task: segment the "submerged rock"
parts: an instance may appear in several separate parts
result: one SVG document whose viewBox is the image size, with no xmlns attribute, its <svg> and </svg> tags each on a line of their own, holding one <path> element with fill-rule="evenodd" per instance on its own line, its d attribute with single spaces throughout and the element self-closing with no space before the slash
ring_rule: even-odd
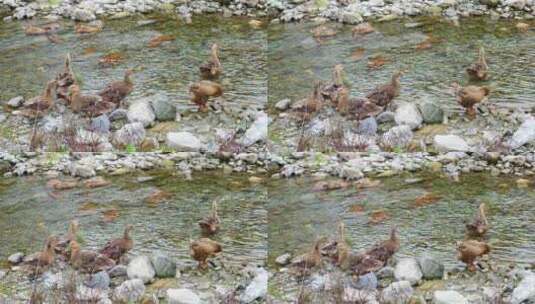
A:
<svg viewBox="0 0 535 304">
<path fill-rule="evenodd" d="M 394 271 L 394 275 L 397 281 L 409 281 L 412 285 L 416 285 L 419 283 L 423 276 L 422 272 L 420 268 L 416 259 L 412 258 L 404 258 L 399 260 L 395 267 Z"/>
<path fill-rule="evenodd" d="M 201 150 L 202 144 L 200 140 L 194 135 L 188 132 L 171 132 L 166 134 L 166 145 L 169 147 L 181 152 L 197 152 Z"/>
<path fill-rule="evenodd" d="M 459 152 L 468 152 L 471 150 L 469 145 L 464 139 L 459 136 L 455 135 L 435 135 L 433 142 L 434 146 L 438 151 L 443 152 L 450 152 L 454 151 Z"/>
<path fill-rule="evenodd" d="M 282 99 L 275 104 L 275 108 L 278 110 L 283 111 L 289 109 L 291 104 L 291 100 L 289 99 Z"/>
<path fill-rule="evenodd" d="M 381 143 L 386 147 L 396 148 L 404 148 L 408 146 L 411 141 L 413 137 L 413 133 L 410 127 L 406 125 L 402 125 L 400 126 L 396 126 L 384 133 L 381 139 Z"/>
<path fill-rule="evenodd" d="M 260 268 L 256 270 L 256 274 L 252 281 L 246 288 L 240 298 L 240 303 L 251 303 L 257 299 L 261 299 L 265 298 L 267 294 L 268 284 L 268 273 L 264 268 Z"/>
<path fill-rule="evenodd" d="M 166 295 L 166 299 L 168 304 L 199 304 L 202 302 L 201 301 L 198 295 L 192 291 L 188 289 L 182 288 L 178 289 L 168 289 Z"/>
<path fill-rule="evenodd" d="M 127 270 L 127 275 L 129 279 L 142 279 L 143 283 L 147 283 L 151 281 L 155 276 L 155 271 L 150 260 L 147 256 L 138 256 L 131 261 L 128 265 Z"/>
<path fill-rule="evenodd" d="M 433 304 L 468 304 L 468 302 L 465 297 L 456 291 L 449 290 L 445 291 L 442 291 L 438 290 L 440 291 L 435 291 L 433 295 Z"/>
<path fill-rule="evenodd" d="M 135 303 L 139 301 L 145 292 L 145 287 L 144 282 L 140 279 L 135 279 L 131 280 L 127 280 L 120 285 L 114 290 L 113 298 L 116 302 L 123 303 L 121 302 L 128 303 Z"/>
</svg>

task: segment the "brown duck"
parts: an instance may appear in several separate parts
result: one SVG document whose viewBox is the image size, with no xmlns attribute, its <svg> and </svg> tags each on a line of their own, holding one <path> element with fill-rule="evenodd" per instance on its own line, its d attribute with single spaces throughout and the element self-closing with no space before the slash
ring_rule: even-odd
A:
<svg viewBox="0 0 535 304">
<path fill-rule="evenodd" d="M 323 241 L 324 240 L 320 238 L 315 241 L 313 246 L 308 252 L 294 258 L 291 262 L 291 266 L 299 268 L 310 269 L 320 265 L 321 261 L 321 254 L 320 247 Z"/>
<path fill-rule="evenodd" d="M 222 72 L 222 67 L 219 58 L 219 47 L 215 42 L 211 47 L 211 56 L 210 60 L 206 63 L 201 65 L 199 68 L 201 75 L 202 79 L 211 80 L 218 78 Z"/>
<path fill-rule="evenodd" d="M 335 263 L 338 265 L 343 265 L 347 260 L 349 256 L 351 250 L 345 239 L 345 235 L 344 233 L 345 227 L 343 222 L 340 222 L 339 226 L 338 227 L 338 235 L 336 247 L 336 254 L 334 257 Z"/>
<path fill-rule="evenodd" d="M 475 240 L 465 240 L 457 243 L 457 249 L 458 253 L 457 258 L 466 264 L 469 271 L 475 271 L 476 269 L 475 261 L 479 257 L 490 252 L 490 247 L 484 242 L 479 241 Z"/>
<path fill-rule="evenodd" d="M 465 108 L 466 114 L 473 119 L 476 115 L 475 105 L 482 102 L 490 93 L 490 89 L 487 87 L 482 87 L 471 85 L 463 87 L 460 86 L 456 83 L 453 84 L 454 91 L 458 104 Z"/>
<path fill-rule="evenodd" d="M 54 105 L 55 99 L 55 92 L 57 81 L 49 81 L 43 93 L 40 95 L 32 98 L 25 103 L 23 111 L 23 114 L 27 116 L 34 117 L 41 116 L 46 112 Z"/>
<path fill-rule="evenodd" d="M 342 95 L 336 109 L 340 114 L 349 116 L 349 118 L 355 119 L 359 121 L 369 117 L 375 116 L 379 114 L 383 111 L 383 108 L 365 98 L 350 98 L 346 95 L 342 94 Z"/>
<path fill-rule="evenodd" d="M 193 259 L 199 262 L 199 268 L 204 269 L 208 268 L 208 258 L 216 256 L 218 253 L 222 252 L 222 247 L 219 243 L 208 238 L 203 238 L 194 241 L 190 241 L 190 254 Z"/>
<path fill-rule="evenodd" d="M 212 202 L 212 213 L 208 216 L 200 221 L 198 223 L 201 228 L 203 234 L 207 235 L 211 235 L 216 233 L 217 232 L 219 228 L 220 220 L 217 213 L 217 201 Z"/>
<path fill-rule="evenodd" d="M 103 101 L 101 97 L 96 95 L 81 95 L 79 85 L 72 85 L 70 89 L 70 95 L 69 97 L 71 101 L 70 106 L 73 112 L 77 113 L 81 113 L 87 116 L 91 117 L 95 117 L 103 114 L 108 113 L 114 110 L 116 106 L 114 103 L 108 102 Z"/>
<path fill-rule="evenodd" d="M 202 80 L 196 83 L 195 83 L 190 86 L 189 90 L 192 95 L 192 102 L 198 105 L 199 112 L 207 112 L 208 108 L 207 103 L 210 97 L 220 97 L 223 93 L 223 88 L 219 84 L 212 81 L 206 80 Z"/>
<path fill-rule="evenodd" d="M 488 79 L 488 71 L 489 69 L 486 61 L 484 49 L 483 47 L 480 47 L 478 53 L 478 60 L 465 70 L 469 76 L 471 78 L 469 79 L 482 81 Z"/>
<path fill-rule="evenodd" d="M 116 264 L 114 260 L 102 254 L 93 251 L 87 250 L 81 250 L 80 246 L 76 240 L 72 240 L 70 243 L 70 258 L 69 262 L 74 269 L 90 273 L 94 273 L 108 270 L 114 267 Z"/>
<path fill-rule="evenodd" d="M 344 67 L 340 64 L 336 64 L 333 69 L 331 82 L 322 88 L 321 93 L 322 96 L 325 100 L 329 100 L 336 107 L 339 102 L 341 95 L 345 94 L 349 94 L 349 90 L 347 88 L 344 84 Z"/>
<path fill-rule="evenodd" d="M 115 239 L 108 242 L 102 250 L 100 250 L 100 254 L 112 259 L 117 263 L 120 261 L 121 257 L 133 248 L 133 241 L 130 236 L 130 233 L 133 228 L 132 224 L 125 227 L 124 233 L 122 238 Z"/>
<path fill-rule="evenodd" d="M 30 266 L 35 267 L 36 272 L 40 273 L 49 266 L 53 264 L 55 259 L 55 253 L 54 249 L 57 244 L 57 238 L 54 236 L 49 236 L 46 241 L 43 251 L 38 252 L 25 257 L 23 263 Z"/>
<path fill-rule="evenodd" d="M 76 82 L 75 76 L 71 66 L 71 57 L 69 53 L 66 56 L 65 61 L 64 70 L 56 76 L 57 86 L 57 96 L 67 101 L 67 103 L 70 103 L 69 94 L 69 90 L 71 85 L 75 84 Z"/>
<path fill-rule="evenodd" d="M 399 96 L 400 90 L 400 78 L 404 73 L 400 71 L 398 71 L 393 74 L 390 82 L 376 88 L 370 93 L 366 95 L 366 98 L 377 105 L 383 107 L 385 107 L 389 105 L 395 97 Z"/>
<path fill-rule="evenodd" d="M 320 111 L 323 106 L 323 98 L 321 94 L 321 89 L 324 85 L 320 82 L 318 80 L 315 84 L 312 94 L 308 97 L 295 103 L 291 107 L 293 112 L 299 116 L 304 119 L 308 119 L 313 114 Z"/>
<path fill-rule="evenodd" d="M 391 230 L 389 239 L 382 241 L 376 244 L 370 249 L 359 255 L 353 268 L 356 273 L 360 275 L 375 271 L 385 266 L 390 258 L 399 250 L 400 245 L 400 241 L 397 235 L 397 228 L 393 227 Z"/>
<path fill-rule="evenodd" d="M 485 212 L 485 205 L 483 202 L 479 207 L 476 215 L 474 219 L 471 223 L 466 223 L 467 235 L 469 237 L 483 237 L 487 231 L 488 231 L 489 227 L 488 221 Z"/>
<path fill-rule="evenodd" d="M 130 68 L 125 72 L 124 79 L 112 82 L 108 86 L 97 94 L 102 97 L 103 101 L 107 102 L 111 102 L 119 106 L 121 101 L 128 95 L 133 91 L 134 84 L 131 78 L 133 72 Z"/>
<path fill-rule="evenodd" d="M 54 249 L 56 253 L 66 257 L 68 257 L 67 252 L 67 250 L 71 242 L 76 240 L 79 228 L 79 224 L 77 220 L 73 220 L 69 222 L 67 234 L 63 237 L 59 239 Z"/>
</svg>

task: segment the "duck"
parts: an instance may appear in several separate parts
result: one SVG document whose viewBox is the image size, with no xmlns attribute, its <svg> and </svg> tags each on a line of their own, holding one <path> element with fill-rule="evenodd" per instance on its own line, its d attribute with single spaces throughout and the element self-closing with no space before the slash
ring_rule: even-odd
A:
<svg viewBox="0 0 535 304">
<path fill-rule="evenodd" d="M 375 271 L 385 266 L 390 258 L 399 250 L 400 246 L 400 241 L 397 235 L 397 227 L 392 227 L 390 233 L 389 239 L 379 242 L 363 253 L 358 255 L 355 260 L 355 264 L 353 270 L 359 275 L 364 274 Z"/>
<path fill-rule="evenodd" d="M 189 91 L 192 95 L 192 102 L 198 105 L 199 112 L 208 112 L 207 102 L 210 97 L 220 97 L 223 93 L 223 89 L 221 85 L 215 82 L 208 80 L 202 80 L 189 86 Z"/>
<path fill-rule="evenodd" d="M 78 34 L 87 34 L 94 33 L 102 31 L 104 24 L 102 21 L 98 20 L 98 21 L 88 24 L 76 23 L 75 26 L 75 32 Z"/>
<path fill-rule="evenodd" d="M 69 98 L 71 101 L 70 106 L 73 112 L 77 113 L 81 113 L 87 116 L 92 117 L 96 117 L 114 110 L 116 106 L 114 103 L 103 101 L 101 96 L 95 95 L 81 95 L 79 85 L 72 85 L 70 89 L 70 93 Z"/>
<path fill-rule="evenodd" d="M 48 82 L 46 87 L 44 91 L 41 95 L 34 97 L 28 100 L 24 105 L 23 111 L 22 111 L 24 115 L 32 117 L 37 117 L 42 115 L 48 111 L 54 104 L 55 100 L 55 91 L 57 83 L 55 80 Z"/>
<path fill-rule="evenodd" d="M 488 79 L 488 72 L 489 68 L 486 62 L 484 47 L 480 47 L 478 53 L 478 60 L 465 70 L 469 76 L 471 78 L 469 79 L 483 81 Z"/>
<path fill-rule="evenodd" d="M 219 58 L 219 49 L 218 44 L 214 43 L 211 47 L 211 56 L 210 60 L 206 63 L 201 65 L 199 68 L 201 75 L 202 79 L 208 80 L 212 80 L 218 78 L 222 72 L 222 67 Z"/>
<path fill-rule="evenodd" d="M 349 116 L 350 119 L 356 119 L 358 122 L 369 117 L 374 117 L 380 114 L 384 109 L 383 107 L 379 106 L 368 99 L 359 97 L 350 98 L 346 95 L 342 94 L 338 103 L 336 109 L 340 114 Z"/>
<path fill-rule="evenodd" d="M 27 256 L 24 259 L 23 263 L 28 266 L 35 267 L 34 270 L 39 273 L 53 264 L 55 260 L 55 252 L 54 248 L 56 247 L 58 241 L 55 236 L 49 236 L 47 239 L 43 250 Z"/>
<path fill-rule="evenodd" d="M 70 86 L 76 83 L 76 79 L 73 71 L 71 65 L 71 57 L 70 53 L 67 53 L 66 57 L 63 71 L 59 73 L 56 77 L 57 85 L 57 94 L 58 98 L 62 98 L 70 104 L 69 93 Z"/>
<path fill-rule="evenodd" d="M 72 267 L 77 270 L 86 272 L 91 273 L 96 273 L 102 271 L 106 271 L 112 268 L 116 265 L 116 262 L 112 259 L 103 254 L 100 254 L 94 251 L 86 250 L 81 250 L 79 243 L 75 240 L 70 241 L 70 257 L 69 262 Z"/>
<path fill-rule="evenodd" d="M 111 102 L 119 106 L 122 100 L 132 92 L 134 87 L 134 84 L 131 78 L 133 74 L 133 70 L 129 69 L 125 71 L 123 80 L 114 81 L 107 86 L 97 94 L 101 96 L 103 101 L 107 102 Z"/>
<path fill-rule="evenodd" d="M 307 252 L 292 259 L 290 266 L 303 269 L 310 269 L 320 265 L 321 263 L 321 252 L 320 247 L 323 242 L 323 238 L 318 238 L 314 243 L 311 249 Z"/>
<path fill-rule="evenodd" d="M 370 101 L 381 107 L 385 107 L 389 105 L 395 97 L 399 96 L 400 90 L 400 78 L 404 73 L 401 71 L 396 71 L 392 76 L 390 82 L 374 89 L 374 90 L 365 96 Z"/>
<path fill-rule="evenodd" d="M 217 213 L 217 201 L 212 202 L 212 211 L 211 215 L 210 215 L 198 222 L 199 226 L 200 226 L 203 233 L 203 234 L 210 235 L 214 234 L 218 231 L 219 227 L 220 221 L 219 217 Z"/>
<path fill-rule="evenodd" d="M 371 24 L 366 22 L 364 23 L 359 24 L 352 28 L 352 37 L 355 38 L 361 35 L 366 35 L 375 32 L 375 30 Z"/>
<path fill-rule="evenodd" d="M 481 256 L 490 252 L 491 248 L 487 243 L 481 241 L 473 240 L 466 240 L 457 242 L 457 250 L 458 254 L 457 259 L 463 262 L 467 265 L 468 270 L 472 272 L 476 270 L 475 262 L 477 258 Z"/>
<path fill-rule="evenodd" d="M 467 223 L 466 225 L 467 235 L 469 237 L 483 237 L 488 230 L 489 229 L 489 225 L 485 212 L 485 205 L 486 204 L 482 203 L 479 206 L 478 211 L 474 219 L 471 223 Z"/>
<path fill-rule="evenodd" d="M 335 106 L 338 104 L 341 94 L 348 94 L 349 92 L 348 88 L 345 86 L 344 81 L 345 83 L 344 70 L 343 65 L 338 64 L 333 67 L 332 78 L 331 83 L 324 86 L 321 91 L 321 94 L 325 100 L 330 100 L 333 105 Z"/>
<path fill-rule="evenodd" d="M 28 24 L 24 26 L 25 34 L 30 36 L 35 35 L 47 35 L 51 33 L 56 32 L 60 27 L 61 26 L 57 23 L 50 23 L 39 27 L 31 24 Z"/>
<path fill-rule="evenodd" d="M 54 249 L 56 253 L 66 257 L 67 256 L 67 250 L 71 242 L 76 240 L 79 228 L 79 224 L 77 220 L 73 220 L 69 222 L 67 234 L 62 238 L 59 238 L 57 243 Z"/>
<path fill-rule="evenodd" d="M 485 86 L 479 87 L 481 86 L 470 85 L 462 87 L 457 83 L 453 83 L 453 87 L 456 98 L 458 104 L 465 108 L 466 113 L 470 118 L 474 118 L 476 115 L 475 105 L 482 102 L 490 93 L 490 89 Z"/>
<path fill-rule="evenodd" d="M 320 111 L 322 108 L 324 103 L 323 98 L 321 94 L 321 89 L 323 86 L 322 82 L 317 81 L 314 86 L 313 92 L 306 98 L 299 101 L 295 103 L 291 106 L 293 112 L 299 116 L 304 119 L 308 119 L 313 114 Z"/>
<path fill-rule="evenodd" d="M 343 222 L 340 222 L 338 226 L 338 235 L 336 243 L 336 253 L 334 257 L 335 263 L 337 265 L 343 265 L 347 260 L 349 256 L 351 250 L 345 239 L 345 233 L 344 235 L 345 226 Z"/>
<path fill-rule="evenodd" d="M 133 248 L 133 241 L 130 236 L 130 232 L 132 231 L 133 227 L 132 225 L 126 225 L 124 232 L 123 237 L 109 241 L 99 253 L 107 257 L 112 259 L 116 262 L 119 262 L 122 256 L 124 255 Z"/>
<path fill-rule="evenodd" d="M 219 243 L 208 238 L 201 238 L 194 241 L 190 241 L 190 254 L 193 259 L 199 262 L 198 268 L 202 269 L 206 269 L 208 266 L 208 259 L 215 256 L 222 251 L 222 247 Z"/>
</svg>

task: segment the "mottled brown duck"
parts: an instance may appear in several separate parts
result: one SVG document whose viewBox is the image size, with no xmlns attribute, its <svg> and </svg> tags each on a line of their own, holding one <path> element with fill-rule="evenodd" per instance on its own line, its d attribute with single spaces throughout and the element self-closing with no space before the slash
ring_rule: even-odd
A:
<svg viewBox="0 0 535 304">
<path fill-rule="evenodd" d="M 124 75 L 124 79 L 112 82 L 108 86 L 97 94 L 102 97 L 103 101 L 108 102 L 114 103 L 119 108 L 121 101 L 133 91 L 134 84 L 131 78 L 134 72 L 130 69 L 126 70 Z"/>
<path fill-rule="evenodd" d="M 72 240 L 70 243 L 70 258 L 69 262 L 74 269 L 84 272 L 90 273 L 94 273 L 102 271 L 106 271 L 112 268 L 116 265 L 116 262 L 112 259 L 102 254 L 93 251 L 87 250 L 81 250 L 80 246 L 76 240 Z"/>
<path fill-rule="evenodd" d="M 123 235 L 123 237 L 109 241 L 101 251 L 100 249 L 100 254 L 112 259 L 117 263 L 120 261 L 121 257 L 133 248 L 133 241 L 130 235 L 131 231 L 132 231 L 133 227 L 132 225 L 126 225 Z"/>
<path fill-rule="evenodd" d="M 476 215 L 472 222 L 466 224 L 467 236 L 471 238 L 474 237 L 479 238 L 483 237 L 488 230 L 489 229 L 489 225 L 485 212 L 485 205 L 483 202 L 479 207 Z"/>
<path fill-rule="evenodd" d="M 458 84 L 454 82 L 453 87 L 457 102 L 460 105 L 465 109 L 467 116 L 471 118 L 475 118 L 476 114 L 475 106 L 480 103 L 484 101 L 486 97 L 490 94 L 490 89 L 487 87 L 483 87 L 472 85 L 462 87 Z"/>
<path fill-rule="evenodd" d="M 389 105 L 395 97 L 399 96 L 400 90 L 400 78 L 404 72 L 398 71 L 393 74 L 389 83 L 383 85 L 376 88 L 370 93 L 366 95 L 366 98 L 377 105 L 383 107 L 385 107 Z"/>
<path fill-rule="evenodd" d="M 457 258 L 466 264 L 469 271 L 475 271 L 476 267 L 475 263 L 477 258 L 489 253 L 490 251 L 490 246 L 484 242 L 475 240 L 465 240 L 457 243 L 457 251 L 458 253 Z"/>
<path fill-rule="evenodd" d="M 199 67 L 202 79 L 209 80 L 217 79 L 222 72 L 222 68 L 219 57 L 219 47 L 215 42 L 211 47 L 211 55 L 210 59 L 207 63 L 203 64 Z"/>
<path fill-rule="evenodd" d="M 55 93 L 57 82 L 55 81 L 49 81 L 44 91 L 41 95 L 34 97 L 25 102 L 23 107 L 22 114 L 29 117 L 38 117 L 44 115 L 49 109 L 53 107 L 56 98 Z"/>
<path fill-rule="evenodd" d="M 355 262 L 353 269 L 359 275 L 375 271 L 385 266 L 390 258 L 399 250 L 400 245 L 400 241 L 397 235 L 397 228 L 393 227 L 391 230 L 389 239 L 382 241 L 376 244 L 371 248 L 363 253 L 358 255 L 358 257 Z"/>
<path fill-rule="evenodd" d="M 291 105 L 292 110 L 296 115 L 302 119 L 308 119 L 315 113 L 319 112 L 323 106 L 324 102 L 321 93 L 321 89 L 323 85 L 319 80 L 315 84 L 313 92 L 306 98 L 299 101 Z"/>
<path fill-rule="evenodd" d="M 208 235 L 212 235 L 216 233 L 219 229 L 220 221 L 217 211 L 217 201 L 212 202 L 212 207 L 211 214 L 206 217 L 198 222 L 203 234 Z"/>
<path fill-rule="evenodd" d="M 206 269 L 208 266 L 208 259 L 215 256 L 222 251 L 222 247 L 219 243 L 208 238 L 202 238 L 194 241 L 190 241 L 190 254 L 193 259 L 199 262 L 199 269 Z"/>
<path fill-rule="evenodd" d="M 189 90 L 192 96 L 191 101 L 197 105 L 199 112 L 208 112 L 208 108 L 207 104 L 210 97 L 218 97 L 223 94 L 223 90 L 222 86 L 215 82 L 207 80 L 202 80 L 196 83 L 195 83 L 190 86 Z"/>
<path fill-rule="evenodd" d="M 71 110 L 76 113 L 80 113 L 83 115 L 90 117 L 96 117 L 103 114 L 108 113 L 114 110 L 116 106 L 114 103 L 103 101 L 101 96 L 95 95 L 83 95 L 80 93 L 80 89 L 78 85 L 72 85 L 70 89 L 70 95 L 69 97 L 71 101 L 70 106 Z"/>
<path fill-rule="evenodd" d="M 488 79 L 488 74 L 489 68 L 486 61 L 485 52 L 483 47 L 480 47 L 478 53 L 478 60 L 465 70 L 469 76 L 471 78 L 469 79 L 482 81 Z"/>
</svg>

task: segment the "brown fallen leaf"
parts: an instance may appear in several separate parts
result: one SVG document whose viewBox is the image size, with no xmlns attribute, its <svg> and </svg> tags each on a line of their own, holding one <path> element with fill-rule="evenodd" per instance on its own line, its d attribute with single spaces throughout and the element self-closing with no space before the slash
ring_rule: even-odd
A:
<svg viewBox="0 0 535 304">
<path fill-rule="evenodd" d="M 106 222 L 111 222 L 115 220 L 119 215 L 119 213 L 117 209 L 113 208 L 114 209 L 110 209 L 102 211 L 103 220 Z"/>
<path fill-rule="evenodd" d="M 385 221 L 386 220 L 387 220 L 391 217 L 383 210 L 376 210 L 371 212 L 369 219 L 369 223 L 374 224 L 378 224 Z"/>
<path fill-rule="evenodd" d="M 162 43 L 175 40 L 176 39 L 175 36 L 169 35 L 160 35 L 153 38 L 149 41 L 148 46 L 152 48 L 160 46 Z"/>
<path fill-rule="evenodd" d="M 114 51 L 105 55 L 98 60 L 100 64 L 109 65 L 115 65 L 119 63 L 124 60 L 124 56 L 119 52 Z"/>
<path fill-rule="evenodd" d="M 350 57 L 351 60 L 356 61 L 357 61 L 363 58 L 364 57 L 365 49 L 363 48 L 356 48 L 352 53 Z"/>
<path fill-rule="evenodd" d="M 378 69 L 385 65 L 387 63 L 391 61 L 381 55 L 377 55 L 377 56 L 371 58 L 368 62 L 368 68 L 371 69 Z"/>
<path fill-rule="evenodd" d="M 431 193 L 427 193 L 415 199 L 414 203 L 411 205 L 416 208 L 426 206 L 434 203 L 440 200 L 442 198 L 441 197 L 435 194 Z"/>
<path fill-rule="evenodd" d="M 97 49 L 96 47 L 88 47 L 83 50 L 83 55 L 89 55 L 94 53 L 98 50 Z"/>
<path fill-rule="evenodd" d="M 363 205 L 357 204 L 353 205 L 349 208 L 349 211 L 357 214 L 361 214 L 364 213 L 365 209 Z"/>
<path fill-rule="evenodd" d="M 159 190 L 156 190 L 152 193 L 146 198 L 145 199 L 145 203 L 152 205 L 155 205 L 160 203 L 171 198 L 172 198 L 173 194 L 162 190 L 157 189 Z"/>
<path fill-rule="evenodd" d="M 81 211 L 85 211 L 83 212 L 90 211 L 94 211 L 99 206 L 96 203 L 92 202 L 85 202 L 80 206 L 78 210 Z"/>
</svg>

